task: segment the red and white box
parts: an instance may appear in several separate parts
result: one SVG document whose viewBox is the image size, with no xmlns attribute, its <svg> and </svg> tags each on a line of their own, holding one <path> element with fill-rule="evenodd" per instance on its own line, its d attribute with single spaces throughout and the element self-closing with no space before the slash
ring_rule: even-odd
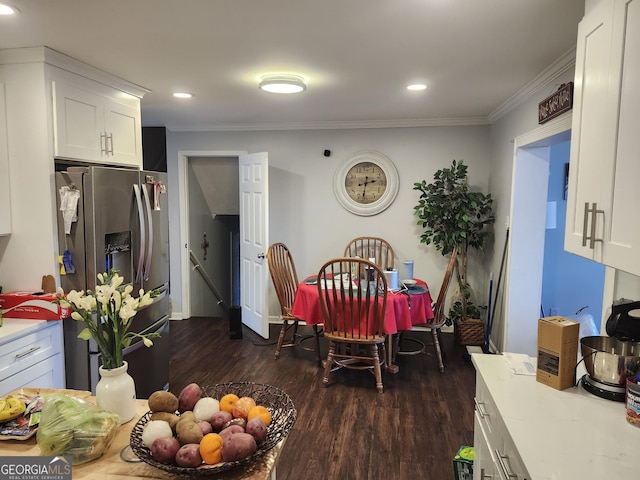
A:
<svg viewBox="0 0 640 480">
<path fill-rule="evenodd" d="M 17 291 L 0 294 L 0 307 L 3 317 L 8 318 L 16 318 L 36 320 L 60 320 L 71 315 L 71 308 L 64 308 L 52 301 L 55 299 L 55 294 L 51 293 Z"/>
</svg>

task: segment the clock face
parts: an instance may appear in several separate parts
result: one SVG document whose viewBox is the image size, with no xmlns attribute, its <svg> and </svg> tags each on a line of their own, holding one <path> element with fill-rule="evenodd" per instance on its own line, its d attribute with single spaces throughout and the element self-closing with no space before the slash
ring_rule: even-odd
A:
<svg viewBox="0 0 640 480">
<path fill-rule="evenodd" d="M 364 151 L 354 154 L 336 170 L 334 177 L 334 192 L 337 199 L 344 208 L 354 214 L 365 216 L 378 214 L 388 208 L 397 195 L 399 182 L 397 170 L 392 162 L 381 153 L 373 151 Z"/>
<path fill-rule="evenodd" d="M 386 191 L 387 185 L 387 177 L 382 167 L 372 162 L 360 162 L 349 169 L 345 177 L 345 186 L 347 194 L 354 202 L 361 204 L 370 204 L 380 199 Z"/>
</svg>

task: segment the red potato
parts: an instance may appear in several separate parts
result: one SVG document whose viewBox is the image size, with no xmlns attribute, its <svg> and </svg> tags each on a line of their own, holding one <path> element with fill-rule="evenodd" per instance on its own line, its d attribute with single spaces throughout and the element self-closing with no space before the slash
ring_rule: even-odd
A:
<svg viewBox="0 0 640 480">
<path fill-rule="evenodd" d="M 191 383 L 183 388 L 178 397 L 178 409 L 180 412 L 191 411 L 194 407 L 197 402 L 202 396 L 202 391 L 199 385 L 195 383 Z"/>
<path fill-rule="evenodd" d="M 227 439 L 223 441 L 222 450 L 222 460 L 225 462 L 229 462 L 241 460 L 253 454 L 257 448 L 256 442 L 253 436 L 247 433 L 234 433 Z"/>
<path fill-rule="evenodd" d="M 255 440 L 258 445 L 265 441 L 267 436 L 267 426 L 261 418 L 255 417 L 257 418 L 253 418 L 247 422 L 245 432 L 253 436 Z"/>
<path fill-rule="evenodd" d="M 245 432 L 244 428 L 238 425 L 232 425 L 228 427 L 219 432 L 220 436 L 222 437 L 224 442 L 226 442 L 229 437 L 235 434 L 240 433 L 245 433 Z"/>
<path fill-rule="evenodd" d="M 177 453 L 180 448 L 180 444 L 176 438 L 173 437 L 169 438 L 158 438 L 154 440 L 151 446 L 151 455 L 156 461 L 167 464 L 171 464 L 175 462 L 175 458 Z"/>
<path fill-rule="evenodd" d="M 201 430 L 202 430 L 203 436 L 209 433 L 212 433 L 213 431 L 212 425 L 207 421 L 205 420 L 199 420 L 197 423 Z"/>
<path fill-rule="evenodd" d="M 176 453 L 175 460 L 178 465 L 182 467 L 197 467 L 201 465 L 202 459 L 199 448 L 200 448 L 199 444 L 192 443 L 183 445 Z"/>
<path fill-rule="evenodd" d="M 231 413 L 226 411 L 220 411 L 213 414 L 210 420 L 210 423 L 212 427 L 214 432 L 218 433 L 222 430 L 227 422 L 231 421 L 233 417 Z"/>
</svg>

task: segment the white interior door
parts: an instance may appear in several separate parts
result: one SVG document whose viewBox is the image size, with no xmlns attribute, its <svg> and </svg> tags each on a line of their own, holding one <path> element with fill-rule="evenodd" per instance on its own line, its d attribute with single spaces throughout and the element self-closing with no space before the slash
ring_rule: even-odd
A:
<svg viewBox="0 0 640 480">
<path fill-rule="evenodd" d="M 268 243 L 268 157 L 267 152 L 253 153 L 239 156 L 240 223 L 241 291 L 242 323 L 266 339 L 269 335 L 268 328 L 268 316 L 266 298 L 266 293 L 268 278 L 266 255 Z"/>
</svg>

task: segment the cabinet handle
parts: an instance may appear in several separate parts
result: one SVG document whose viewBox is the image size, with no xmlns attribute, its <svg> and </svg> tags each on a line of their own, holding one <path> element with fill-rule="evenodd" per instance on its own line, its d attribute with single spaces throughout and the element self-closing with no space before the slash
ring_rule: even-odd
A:
<svg viewBox="0 0 640 480">
<path fill-rule="evenodd" d="M 493 475 L 491 475 L 485 474 L 484 469 L 483 467 L 480 472 L 480 479 L 483 480 L 493 480 Z"/>
<path fill-rule="evenodd" d="M 108 142 L 107 152 L 106 153 L 111 155 L 112 156 L 114 155 L 113 144 L 113 135 L 114 134 L 110 133 L 106 136 L 106 142 Z"/>
<path fill-rule="evenodd" d="M 107 155 L 106 154 L 108 153 L 107 144 L 106 132 L 101 132 L 100 135 L 101 150 L 101 154 Z"/>
<path fill-rule="evenodd" d="M 15 355 L 15 359 L 19 359 L 28 355 L 40 349 L 42 347 L 40 346 L 35 346 L 37 347 L 33 347 L 28 350 Z"/>
<path fill-rule="evenodd" d="M 500 453 L 498 449 L 496 449 L 495 452 L 497 458 L 504 477 L 508 479 L 517 479 L 518 475 L 512 472 L 510 467 L 508 463 L 509 458 L 508 455 L 504 455 Z"/>
<path fill-rule="evenodd" d="M 481 418 L 489 417 L 490 416 L 487 412 L 484 407 L 484 402 L 479 402 L 476 397 L 474 397 L 474 401 L 476 410 L 479 414 Z"/>
<path fill-rule="evenodd" d="M 582 246 L 587 246 L 587 239 L 589 242 L 589 248 L 594 250 L 595 243 L 599 242 L 603 243 L 605 240 L 596 238 L 596 218 L 597 214 L 603 214 L 603 222 L 604 220 L 604 210 L 597 210 L 597 203 L 593 203 L 590 209 L 587 202 L 585 204 L 585 208 L 583 228 L 583 239 Z M 589 214 L 591 214 L 591 225 L 589 231 L 590 233 L 588 237 L 587 235 Z"/>
</svg>

